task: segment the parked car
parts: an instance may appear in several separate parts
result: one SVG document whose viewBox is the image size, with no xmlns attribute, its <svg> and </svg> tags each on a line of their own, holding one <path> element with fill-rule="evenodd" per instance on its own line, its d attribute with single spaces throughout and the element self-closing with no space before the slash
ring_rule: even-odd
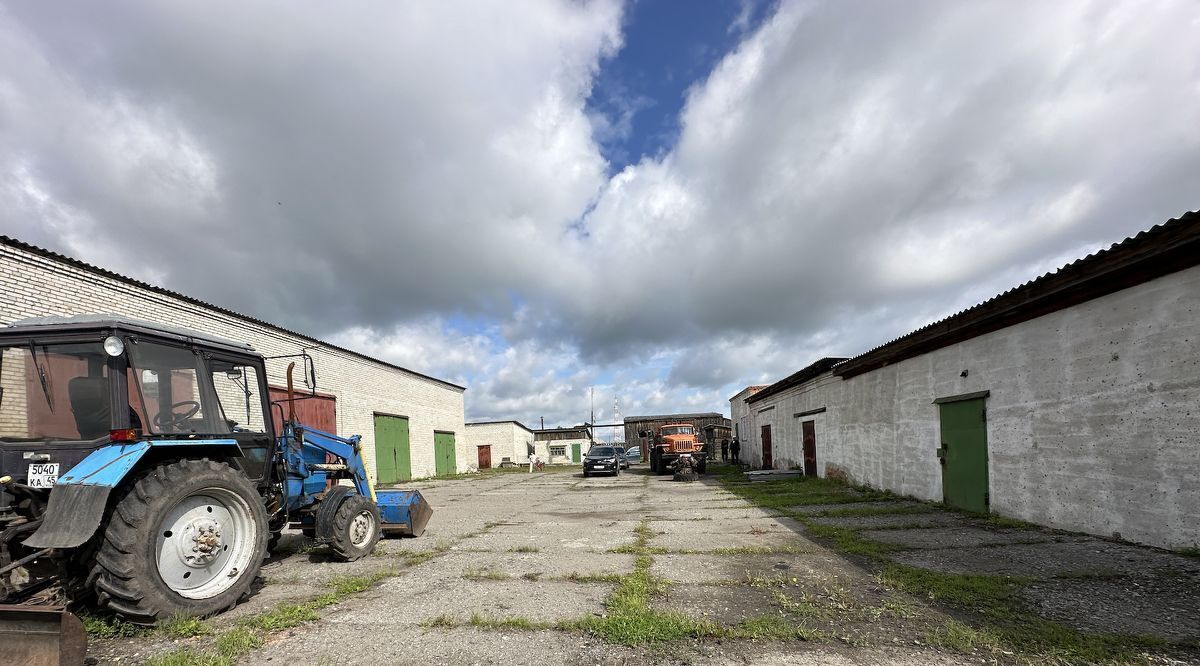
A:
<svg viewBox="0 0 1200 666">
<path fill-rule="evenodd" d="M 641 446 L 632 446 L 626 452 L 626 460 L 633 463 L 641 462 Z"/>
<path fill-rule="evenodd" d="M 622 469 L 630 469 L 630 461 L 623 446 L 613 446 L 617 456 L 620 461 Z"/>
<path fill-rule="evenodd" d="M 621 467 L 617 453 L 613 446 L 592 446 L 583 460 L 583 475 L 587 477 L 594 473 L 610 473 L 619 477 Z"/>
</svg>

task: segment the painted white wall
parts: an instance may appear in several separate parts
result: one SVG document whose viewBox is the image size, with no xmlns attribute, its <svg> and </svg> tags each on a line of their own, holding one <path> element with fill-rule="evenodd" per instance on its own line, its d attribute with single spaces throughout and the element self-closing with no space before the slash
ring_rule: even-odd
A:
<svg viewBox="0 0 1200 666">
<path fill-rule="evenodd" d="M 513 463 L 528 464 L 528 450 L 527 443 L 533 442 L 534 436 L 532 432 L 513 422 L 503 422 L 493 423 L 465 424 L 467 439 L 472 450 L 481 445 L 490 445 L 492 449 L 492 466 L 499 467 L 503 457 L 509 457 Z"/>
<path fill-rule="evenodd" d="M 771 420 L 777 468 L 802 459 L 802 437 L 796 413 L 825 406 L 817 432 L 818 466 L 822 477 L 835 469 L 844 471 L 856 482 L 936 501 L 942 500 L 938 408 L 933 399 L 986 390 L 990 498 L 993 512 L 1045 525 L 1173 548 L 1200 545 L 1200 338 L 1200 267 L 1195 267 L 845 380 L 827 374 L 749 406 L 754 427 Z"/>
<path fill-rule="evenodd" d="M 415 478 L 434 475 L 433 430 L 455 432 L 458 471 L 465 471 L 467 465 L 477 459 L 465 436 L 463 391 L 415 374 L 378 363 L 240 318 L 0 243 L 0 325 L 35 316 L 113 313 L 161 323 L 181 326 L 251 344 L 263 356 L 297 353 L 307 347 L 317 367 L 319 390 L 337 397 L 337 432 L 342 435 L 361 434 L 365 461 L 370 476 L 375 479 L 373 415 L 376 411 L 409 417 L 412 473 Z M 287 359 L 266 362 L 269 383 L 284 386 Z"/>
</svg>

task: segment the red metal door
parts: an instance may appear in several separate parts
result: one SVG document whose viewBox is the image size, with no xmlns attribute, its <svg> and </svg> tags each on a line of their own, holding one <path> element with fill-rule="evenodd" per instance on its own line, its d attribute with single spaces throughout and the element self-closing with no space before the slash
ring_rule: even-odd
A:
<svg viewBox="0 0 1200 666">
<path fill-rule="evenodd" d="M 761 427 L 762 468 L 768 469 L 773 468 L 771 436 L 771 425 L 765 425 Z"/>
<path fill-rule="evenodd" d="M 481 470 L 491 468 L 491 445 L 477 445 L 478 457 L 478 468 Z"/>
<path fill-rule="evenodd" d="M 802 423 L 803 441 L 804 471 L 806 476 L 817 476 L 817 466 L 815 436 L 815 421 L 805 421 Z"/>
</svg>

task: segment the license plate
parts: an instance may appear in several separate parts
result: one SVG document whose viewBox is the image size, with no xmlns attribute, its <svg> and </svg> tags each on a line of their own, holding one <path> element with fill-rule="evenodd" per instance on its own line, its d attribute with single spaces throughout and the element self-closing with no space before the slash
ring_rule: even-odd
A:
<svg viewBox="0 0 1200 666">
<path fill-rule="evenodd" d="M 39 464 L 29 464 L 26 484 L 35 488 L 49 488 L 53 487 L 59 475 L 59 463 L 37 463 Z"/>
</svg>

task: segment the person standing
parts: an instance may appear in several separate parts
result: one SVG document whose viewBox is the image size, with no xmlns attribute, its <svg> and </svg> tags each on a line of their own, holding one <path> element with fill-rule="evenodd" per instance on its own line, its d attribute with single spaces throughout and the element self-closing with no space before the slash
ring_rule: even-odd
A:
<svg viewBox="0 0 1200 666">
<path fill-rule="evenodd" d="M 722 462 L 727 462 L 729 453 L 729 442 L 728 438 L 722 439 L 721 448 L 721 458 Z"/>
<path fill-rule="evenodd" d="M 730 450 L 731 454 L 732 462 L 736 464 L 740 464 L 740 460 L 739 456 L 740 452 L 740 443 L 738 438 L 734 438 L 734 439 L 730 446 Z"/>
</svg>

